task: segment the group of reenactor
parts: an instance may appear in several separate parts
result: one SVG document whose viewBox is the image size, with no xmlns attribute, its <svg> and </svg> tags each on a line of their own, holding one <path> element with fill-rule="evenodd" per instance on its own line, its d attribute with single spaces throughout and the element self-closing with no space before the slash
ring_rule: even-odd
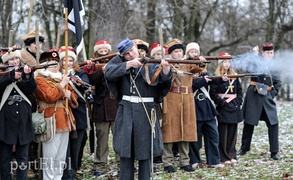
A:
<svg viewBox="0 0 293 180">
<path fill-rule="evenodd" d="M 82 174 L 81 168 L 83 152 L 87 139 L 90 119 L 96 140 L 94 143 L 95 149 L 93 177 L 97 177 L 109 173 L 109 134 L 113 132 L 113 145 L 115 152 L 115 159 L 120 170 L 119 175 L 120 179 L 134 179 L 134 173 L 136 169 L 134 161 L 138 161 L 138 179 L 149 179 L 154 170 L 153 163 L 163 163 L 164 171 L 168 173 L 176 172 L 175 156 L 179 157 L 179 166 L 181 170 L 192 173 L 201 163 L 213 168 L 223 168 L 227 165 L 238 163 L 236 152 L 237 124 L 245 119 L 241 149 L 237 155 L 244 155 L 250 148 L 253 128 L 260 119 L 265 120 L 269 129 L 271 157 L 276 160 L 280 158 L 278 154 L 278 122 L 275 105 L 251 108 L 256 105 L 250 104 L 249 98 L 257 99 L 260 95 L 268 98 L 259 100 L 268 102 L 277 94 L 280 87 L 280 80 L 269 72 L 252 78 L 244 103 L 244 112 L 241 108 L 243 103 L 242 88 L 238 78 L 228 76 L 237 74 L 231 63 L 232 56 L 226 52 L 219 54 L 218 58 L 218 68 L 213 74 L 221 78 L 212 78 L 211 74 L 207 72 L 208 57 L 201 56 L 199 43 L 193 42 L 189 43 L 185 46 L 181 40 L 175 38 L 164 44 L 158 43 L 150 44 L 140 39 L 124 39 L 117 46 L 118 53 L 114 53 L 111 44 L 105 40 L 98 40 L 94 46 L 94 57 L 83 62 L 78 62 L 78 56 L 73 47 L 63 47 L 46 51 L 40 51 L 40 59 L 36 61 L 36 36 L 39 37 L 39 49 L 46 40 L 41 34 L 37 36 L 34 30 L 22 38 L 25 48 L 10 47 L 2 50 L 2 70 L 0 80 L 1 105 L 0 110 L 0 149 L 1 179 L 11 179 L 11 173 L 16 172 L 16 178 L 23 179 L 41 171 L 42 179 L 75 179 L 77 174 Z M 56 121 L 55 136 L 51 141 L 38 143 L 34 142 L 34 131 L 32 121 L 32 112 L 44 112 L 45 117 L 54 116 Z M 274 49 L 272 43 L 264 43 L 262 51 L 262 58 L 266 60 Z M 259 83 L 265 84 L 268 91 L 265 95 L 258 94 L 255 89 Z M 204 138 L 206 161 L 201 158 L 202 138 Z M 33 65 L 48 65 L 52 66 L 35 70 Z M 14 157 L 18 168 L 13 169 L 10 165 Z M 28 166 L 32 161 L 39 162 Z M 252 113 L 256 108 L 260 111 Z M 21 168 L 24 164 L 28 168 Z"/>
</svg>

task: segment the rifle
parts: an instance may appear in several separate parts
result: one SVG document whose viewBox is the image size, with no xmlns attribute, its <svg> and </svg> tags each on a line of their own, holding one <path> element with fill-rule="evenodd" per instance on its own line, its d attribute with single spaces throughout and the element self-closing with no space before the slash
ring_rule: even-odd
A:
<svg viewBox="0 0 293 180">
<path fill-rule="evenodd" d="M 179 64 L 195 64 L 210 63 L 210 61 L 204 60 L 185 60 L 173 59 L 167 58 L 165 59 L 163 60 L 165 60 L 170 63 Z M 161 61 L 162 59 L 158 59 L 148 58 L 145 57 L 140 59 L 141 63 L 161 63 Z"/>
<path fill-rule="evenodd" d="M 0 65 L 0 70 L 6 71 L 5 70 L 7 69 L 15 67 L 12 65 Z"/>
<path fill-rule="evenodd" d="M 17 48 L 13 47 L 0 47 L 0 51 L 3 51 L 12 52 L 16 50 L 21 50 L 22 48 L 15 47 Z"/>
<path fill-rule="evenodd" d="M 51 66 L 56 66 L 59 64 L 57 63 L 53 63 L 51 64 L 37 65 L 27 65 L 32 69 L 30 70 L 34 71 L 38 69 L 46 69 Z M 25 66 L 19 66 L 18 69 L 18 71 L 23 71 L 24 67 Z"/>
<path fill-rule="evenodd" d="M 102 63 L 106 63 L 111 59 L 117 55 L 119 54 L 117 53 L 114 53 L 100 57 L 92 59 L 90 59 L 90 61 L 95 62 Z M 82 62 L 81 63 L 80 61 L 79 66 L 83 66 L 87 65 L 87 62 L 85 61 Z"/>
<path fill-rule="evenodd" d="M 232 56 L 203 56 L 203 58 L 209 61 L 212 60 L 231 60 L 232 58 Z M 194 57 L 192 58 L 187 59 L 189 60 L 200 60 L 200 58 L 198 57 Z"/>
<path fill-rule="evenodd" d="M 74 76 L 70 71 L 69 75 L 70 79 L 76 80 L 74 81 L 77 83 L 78 83 L 87 88 L 90 88 L 91 86 L 91 85 L 81 79 L 80 77 L 76 76 Z"/>
<path fill-rule="evenodd" d="M 45 69 L 51 66 L 54 66 L 59 64 L 57 63 L 52 63 L 52 64 L 36 65 L 28 65 L 31 69 L 31 71 L 34 71 L 38 69 Z M 16 66 L 10 65 L 0 65 L 0 70 L 4 70 L 1 72 L 0 71 L 0 76 L 4 75 L 5 74 L 11 70 L 7 71 L 4 71 L 10 68 L 14 68 Z M 18 66 L 17 72 L 19 72 L 23 71 L 24 67 L 25 66 Z"/>
<path fill-rule="evenodd" d="M 208 75 L 208 78 L 213 79 L 220 79 L 224 76 L 228 78 L 235 78 L 250 77 L 255 77 L 261 74 L 259 73 L 248 73 L 244 74 L 240 74 L 226 75 L 218 76 Z M 198 79 L 202 77 L 200 75 L 199 77 L 195 77 L 194 79 Z"/>
</svg>

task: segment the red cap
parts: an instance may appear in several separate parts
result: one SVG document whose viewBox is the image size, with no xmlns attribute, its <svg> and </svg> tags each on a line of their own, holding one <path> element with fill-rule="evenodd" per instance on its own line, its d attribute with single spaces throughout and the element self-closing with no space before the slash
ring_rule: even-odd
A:
<svg viewBox="0 0 293 180">
<path fill-rule="evenodd" d="M 72 57 L 76 62 L 77 58 L 76 52 L 72 47 L 68 46 L 68 56 Z M 61 61 L 65 56 L 65 52 L 66 48 L 67 47 L 64 46 L 60 47 L 59 52 L 59 56 Z"/>
<path fill-rule="evenodd" d="M 232 56 L 227 52 L 223 52 L 218 55 L 220 56 Z"/>
<path fill-rule="evenodd" d="M 98 49 L 102 48 L 105 48 L 109 50 L 110 52 L 111 50 L 111 46 L 109 42 L 104 40 L 101 40 L 97 42 L 96 43 L 94 47 L 94 51 L 95 53 Z"/>
</svg>

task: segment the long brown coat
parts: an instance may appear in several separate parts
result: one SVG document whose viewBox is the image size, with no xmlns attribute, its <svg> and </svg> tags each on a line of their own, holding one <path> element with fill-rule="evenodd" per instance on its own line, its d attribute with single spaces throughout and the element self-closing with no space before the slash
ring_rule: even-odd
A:
<svg viewBox="0 0 293 180">
<path fill-rule="evenodd" d="M 162 125 L 163 139 L 164 143 L 180 142 L 182 141 L 186 142 L 197 141 L 196 121 L 195 110 L 195 106 L 193 94 L 194 93 L 182 94 L 170 92 L 165 97 L 163 103 L 163 121 Z M 192 76 L 185 75 L 179 74 L 175 74 L 174 79 L 172 83 L 172 87 L 185 86 L 192 87 L 192 80 L 193 80 Z M 190 72 L 194 65 L 184 64 L 178 65 L 178 69 L 183 71 Z"/>
<path fill-rule="evenodd" d="M 65 107 L 65 99 L 63 99 L 64 95 L 63 90 L 59 83 L 43 76 L 39 75 L 35 78 L 37 84 L 37 88 L 35 92 L 35 96 L 37 101 L 40 102 L 40 107 L 39 111 L 42 111 L 42 103 L 45 103 L 46 106 L 44 114 L 45 117 L 49 117 L 53 115 L 56 102 L 58 100 L 55 116 L 56 124 L 56 132 L 66 132 L 74 130 L 76 130 L 75 124 L 75 120 L 72 113 L 71 108 L 76 108 L 78 105 L 77 99 L 77 95 L 74 91 L 70 86 L 68 87 L 71 92 L 71 100 L 67 102 L 69 103 L 68 110 L 68 115 L 67 115 Z"/>
</svg>

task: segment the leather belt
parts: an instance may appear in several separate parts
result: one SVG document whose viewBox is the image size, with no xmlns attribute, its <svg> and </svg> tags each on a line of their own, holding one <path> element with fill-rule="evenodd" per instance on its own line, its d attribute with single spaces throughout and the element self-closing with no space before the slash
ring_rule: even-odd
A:
<svg viewBox="0 0 293 180">
<path fill-rule="evenodd" d="M 123 95 L 122 98 L 122 100 L 124 100 L 135 103 L 144 102 L 154 102 L 154 98 L 152 97 L 141 97 L 141 98 L 137 96 L 133 96 Z"/>
<path fill-rule="evenodd" d="M 11 105 L 15 103 L 16 102 L 26 101 L 25 100 L 21 95 L 12 95 L 14 96 L 10 96 L 6 99 L 8 100 L 8 105 Z"/>
<path fill-rule="evenodd" d="M 259 83 L 255 81 L 252 81 L 251 80 L 250 85 L 256 86 L 257 83 Z M 270 86 L 268 86 L 268 91 L 271 91 L 272 89 L 272 87 Z"/>
<path fill-rule="evenodd" d="M 172 87 L 170 90 L 170 92 L 182 94 L 186 94 L 193 93 L 192 87 L 184 86 L 179 86 L 177 87 Z"/>
</svg>

